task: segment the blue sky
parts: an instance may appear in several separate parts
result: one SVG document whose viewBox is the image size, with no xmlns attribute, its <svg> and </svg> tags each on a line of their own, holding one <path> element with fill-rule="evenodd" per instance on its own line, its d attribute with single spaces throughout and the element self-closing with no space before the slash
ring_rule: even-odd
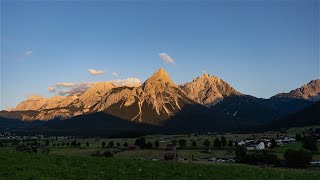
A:
<svg viewBox="0 0 320 180">
<path fill-rule="evenodd" d="M 1 109 L 14 106 L 31 95 L 40 95 L 48 97 L 58 93 L 49 92 L 47 87 L 58 88 L 57 83 L 61 82 L 77 84 L 90 82 L 137 78 L 143 81 L 160 67 L 164 67 L 177 84 L 187 82 L 200 75 L 205 71 L 212 75 L 222 78 L 238 90 L 244 93 L 264 98 L 268 98 L 276 93 L 289 91 L 319 77 L 319 1 L 315 0 L 287 1 L 265 1 L 261 0 L 193 1 L 160 1 L 156 2 L 142 1 L 91 1 L 77 0 L 69 2 L 63 1 L 33 1 L 1 0 Z M 159 53 L 166 53 L 171 59 L 166 63 L 160 58 Z M 89 73 L 88 69 L 99 70 L 95 76 Z"/>
</svg>

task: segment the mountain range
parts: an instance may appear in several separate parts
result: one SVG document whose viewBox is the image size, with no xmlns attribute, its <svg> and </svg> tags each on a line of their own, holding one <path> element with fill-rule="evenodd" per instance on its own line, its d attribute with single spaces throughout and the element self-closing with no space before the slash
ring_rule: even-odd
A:
<svg viewBox="0 0 320 180">
<path fill-rule="evenodd" d="M 54 96 L 50 98 L 45 98 L 38 96 L 34 96 L 30 97 L 10 110 L 0 112 L 0 127 L 6 127 L 6 124 L 15 123 L 23 129 L 27 124 L 32 126 L 39 131 L 45 130 L 46 132 L 53 131 L 57 132 L 63 130 L 71 132 L 77 130 L 82 131 L 91 127 L 91 129 L 98 129 L 102 132 L 111 132 L 118 133 L 124 131 L 133 131 L 182 132 L 198 131 L 225 130 L 245 130 L 256 126 L 273 123 L 278 123 L 277 121 L 312 106 L 315 103 L 320 100 L 320 79 L 314 80 L 303 86 L 287 93 L 280 93 L 268 99 L 264 99 L 244 94 L 236 90 L 228 83 L 217 77 L 206 74 L 196 78 L 191 82 L 179 85 L 175 84 L 165 70 L 162 67 L 143 83 L 135 86 L 117 85 L 110 82 L 100 82 L 95 84 L 82 94 L 72 94 L 68 96 Z M 318 120 L 313 123 L 320 123 Z"/>
</svg>

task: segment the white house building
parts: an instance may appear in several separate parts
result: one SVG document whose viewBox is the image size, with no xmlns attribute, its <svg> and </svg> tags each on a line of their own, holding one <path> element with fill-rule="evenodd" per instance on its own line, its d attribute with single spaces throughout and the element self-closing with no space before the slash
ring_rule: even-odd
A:
<svg viewBox="0 0 320 180">
<path fill-rule="evenodd" d="M 265 149 L 265 145 L 264 142 L 256 142 L 258 143 L 254 143 L 246 147 L 247 150 L 264 150 Z"/>
</svg>

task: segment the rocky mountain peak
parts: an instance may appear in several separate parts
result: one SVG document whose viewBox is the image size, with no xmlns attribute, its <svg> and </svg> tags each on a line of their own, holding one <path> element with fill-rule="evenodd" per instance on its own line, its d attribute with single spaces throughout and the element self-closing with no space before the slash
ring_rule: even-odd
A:
<svg viewBox="0 0 320 180">
<path fill-rule="evenodd" d="M 89 108 L 96 104 L 100 99 L 101 101 L 102 96 L 103 96 L 110 90 L 116 87 L 113 83 L 109 82 L 100 82 L 96 83 L 80 96 L 79 99 L 85 104 L 86 108 Z"/>
<path fill-rule="evenodd" d="M 143 86 L 147 86 L 145 85 L 149 84 L 153 85 L 159 83 L 170 84 L 175 86 L 175 84 L 170 77 L 166 71 L 162 68 L 161 68 L 156 72 L 149 78 L 144 82 Z"/>
<path fill-rule="evenodd" d="M 37 101 L 43 99 L 44 99 L 44 97 L 37 95 L 32 95 L 34 96 L 29 96 L 27 99 L 27 100 L 32 101 Z"/>
<path fill-rule="evenodd" d="M 316 101 L 320 100 L 320 79 L 316 79 L 309 82 L 309 83 L 302 86 L 301 87 L 291 91 L 288 93 L 281 93 L 274 96 L 273 99 L 274 97 L 287 98 L 294 98 L 307 100 Z"/>
<path fill-rule="evenodd" d="M 180 88 L 184 90 L 187 95 L 199 103 L 210 106 L 214 105 L 220 101 L 225 97 L 233 95 L 241 95 L 241 93 L 237 91 L 233 88 L 227 83 L 218 77 L 212 76 L 206 73 L 196 78 L 191 82 L 186 83 L 179 86 Z"/>
<path fill-rule="evenodd" d="M 193 82 L 202 82 L 200 81 L 205 82 L 219 82 L 221 79 L 215 76 L 212 76 L 207 73 L 204 74 L 194 79 L 193 78 Z"/>
</svg>

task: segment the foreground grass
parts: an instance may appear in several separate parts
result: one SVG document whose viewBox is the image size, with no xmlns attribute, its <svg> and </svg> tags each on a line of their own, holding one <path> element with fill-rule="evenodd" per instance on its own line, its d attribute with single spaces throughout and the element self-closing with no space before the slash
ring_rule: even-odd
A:
<svg viewBox="0 0 320 180">
<path fill-rule="evenodd" d="M 133 160 L 114 158 L 104 158 L 82 157 L 72 156 L 50 155 L 37 155 L 7 151 L 0 151 L 0 179 L 320 179 L 320 173 L 319 169 L 298 170 L 290 169 L 262 168 L 244 165 L 234 164 L 210 164 L 212 165 L 180 163 L 159 161 L 156 162 L 150 161 Z"/>
</svg>

